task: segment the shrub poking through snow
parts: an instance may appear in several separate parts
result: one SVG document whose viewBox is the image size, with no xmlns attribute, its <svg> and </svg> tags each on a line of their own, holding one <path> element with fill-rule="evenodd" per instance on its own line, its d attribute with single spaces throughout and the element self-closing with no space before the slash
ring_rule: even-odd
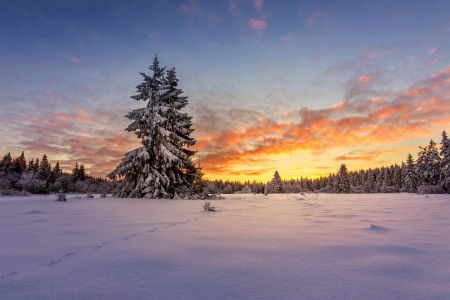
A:
<svg viewBox="0 0 450 300">
<path fill-rule="evenodd" d="M 203 204 L 203 209 L 206 211 L 215 211 L 213 212 L 217 211 L 216 207 L 211 206 L 211 202 L 207 201 L 209 202 L 205 202 L 204 206 Z"/>
<path fill-rule="evenodd" d="M 446 192 L 440 186 L 436 185 L 423 185 L 418 187 L 418 194 L 424 195 L 425 194 L 443 194 Z"/>
<path fill-rule="evenodd" d="M 105 193 L 104 193 L 99 196 L 102 198 L 107 198 L 107 194 Z"/>
<path fill-rule="evenodd" d="M 90 193 L 88 194 L 87 194 L 86 198 L 94 198 L 94 196 Z"/>
<path fill-rule="evenodd" d="M 66 194 L 64 193 L 59 193 L 57 199 L 57 201 L 67 201 Z"/>
<path fill-rule="evenodd" d="M 21 191 L 17 190 L 10 188 L 12 189 L 0 189 L 0 196 L 29 196 L 30 194 L 30 193 L 26 191 Z"/>
<path fill-rule="evenodd" d="M 253 193 L 251 189 L 248 185 L 245 185 L 243 189 L 240 191 L 235 193 L 238 194 L 248 194 Z"/>
</svg>

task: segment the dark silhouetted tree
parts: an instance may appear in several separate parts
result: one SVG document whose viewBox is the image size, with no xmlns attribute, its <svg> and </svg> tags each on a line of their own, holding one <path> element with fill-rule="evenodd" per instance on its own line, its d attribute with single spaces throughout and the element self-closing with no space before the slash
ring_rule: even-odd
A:
<svg viewBox="0 0 450 300">
<path fill-rule="evenodd" d="M 442 159 L 440 163 L 440 179 L 441 185 L 446 192 L 450 192 L 450 140 L 448 139 L 446 131 L 442 131 L 442 142 L 440 154 L 441 154 Z"/>
<path fill-rule="evenodd" d="M 416 169 L 418 176 L 419 180 L 419 184 L 424 185 L 437 185 L 439 184 L 441 169 L 440 163 L 441 159 L 435 142 L 431 140 L 429 145 L 424 147 L 419 147 L 421 150 L 418 155 L 418 158 L 416 164 Z"/>
<path fill-rule="evenodd" d="M 283 184 L 283 183 L 279 174 L 276 170 L 271 181 L 269 184 L 269 193 L 284 193 Z"/>
<path fill-rule="evenodd" d="M 348 171 L 346 165 L 344 164 L 342 164 L 338 172 L 338 181 L 336 193 L 349 193 L 351 192 L 351 188 Z"/>
<path fill-rule="evenodd" d="M 411 154 L 409 154 L 407 158 L 405 169 L 404 182 L 404 186 L 407 192 L 411 193 L 415 193 L 417 190 L 418 180 L 417 176 L 415 163 L 413 158 Z"/>
</svg>

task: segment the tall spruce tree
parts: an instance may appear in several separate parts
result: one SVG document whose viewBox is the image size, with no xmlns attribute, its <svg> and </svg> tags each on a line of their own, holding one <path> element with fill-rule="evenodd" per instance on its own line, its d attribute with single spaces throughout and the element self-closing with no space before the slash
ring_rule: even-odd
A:
<svg viewBox="0 0 450 300">
<path fill-rule="evenodd" d="M 418 155 L 416 166 L 417 172 L 419 179 L 419 183 L 422 185 L 438 185 L 440 180 L 440 163 L 441 159 L 435 142 L 431 140 L 429 145 L 424 147 L 419 147 L 421 150 Z"/>
<path fill-rule="evenodd" d="M 337 190 L 335 191 L 338 193 L 351 193 L 351 189 L 350 180 L 347 168 L 345 164 L 341 164 L 341 166 L 339 170 L 338 171 Z"/>
<path fill-rule="evenodd" d="M 450 192 L 450 140 L 448 139 L 446 131 L 442 131 L 442 144 L 440 153 L 442 158 L 441 162 L 440 163 L 441 170 L 440 175 L 440 181 L 441 185 L 446 192 Z"/>
<path fill-rule="evenodd" d="M 188 103 L 187 97 L 180 96 L 183 92 L 178 87 L 178 81 L 174 67 L 166 72 L 166 67 L 161 67 L 157 56 L 155 56 L 152 64 L 149 69 L 154 72 L 151 77 L 143 73 L 144 81 L 136 87 L 139 94 L 131 98 L 140 101 L 148 101 L 145 107 L 134 110 L 125 116 L 133 122 L 125 130 L 133 131 L 141 141 L 142 146 L 127 153 L 122 161 L 108 177 L 112 179 L 123 176 L 123 182 L 118 186 L 115 195 L 121 197 L 173 198 L 187 196 L 196 177 L 196 170 L 191 158 L 196 152 L 187 149 L 195 144 L 195 140 L 189 136 L 193 132 L 191 118 L 188 114 L 180 112 Z"/>
<path fill-rule="evenodd" d="M 47 193 L 48 192 L 48 188 L 52 180 L 51 164 L 50 164 L 46 155 L 44 154 L 41 161 L 39 169 L 37 173 L 38 178 L 44 182 L 45 182 L 45 186 L 42 191 L 39 192 L 43 193 Z"/>
<path fill-rule="evenodd" d="M 404 178 L 404 186 L 407 192 L 410 193 L 415 193 L 417 190 L 418 182 L 418 178 L 415 163 L 412 155 L 410 154 L 409 154 L 406 161 L 405 171 Z"/>
<path fill-rule="evenodd" d="M 275 171 L 272 180 L 269 184 L 269 193 L 284 193 L 283 184 L 280 176 L 278 172 L 279 171 Z"/>
<path fill-rule="evenodd" d="M 55 175 L 60 175 L 58 174 L 62 173 L 62 171 L 60 167 L 59 161 L 57 161 L 55 166 L 52 171 Z"/>
<path fill-rule="evenodd" d="M 72 170 L 72 181 L 74 181 L 74 182 L 79 180 L 79 168 L 78 163 L 77 161 L 73 169 Z"/>
<path fill-rule="evenodd" d="M 24 152 L 22 152 L 21 156 L 17 157 L 14 161 L 14 166 L 13 168 L 15 172 L 20 173 L 24 172 L 27 168 L 27 163 L 24 154 Z"/>
<path fill-rule="evenodd" d="M 7 153 L 2 159 L 0 163 L 0 172 L 2 172 L 5 174 L 11 173 L 13 165 L 12 162 L 12 158 L 10 153 Z"/>
<path fill-rule="evenodd" d="M 81 164 L 78 171 L 78 180 L 84 181 L 86 178 L 85 168 L 83 164 Z"/>
<path fill-rule="evenodd" d="M 39 175 L 42 180 L 47 180 L 51 173 L 51 166 L 46 155 L 44 154 L 40 163 L 39 170 Z"/>
</svg>

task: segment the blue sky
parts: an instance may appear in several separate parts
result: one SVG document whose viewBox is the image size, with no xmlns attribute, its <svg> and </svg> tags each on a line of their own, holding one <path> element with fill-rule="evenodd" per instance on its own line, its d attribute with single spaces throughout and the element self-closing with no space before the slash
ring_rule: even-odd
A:
<svg viewBox="0 0 450 300">
<path fill-rule="evenodd" d="M 139 145 L 134 135 L 123 130 L 128 124 L 125 113 L 142 105 L 129 98 L 141 80 L 139 72 L 147 72 L 153 56 L 157 53 L 163 65 L 176 67 L 181 87 L 190 100 L 187 110 L 193 117 L 198 153 L 208 178 L 267 179 L 279 168 L 282 177 L 315 176 L 335 171 L 342 162 L 352 169 L 399 163 L 431 138 L 439 141 L 439 134 L 448 124 L 449 77 L 450 1 L 272 1 L 268 0 L 224 1 L 186 0 L 182 1 L 3 1 L 0 5 L 0 102 L 0 119 L 1 153 L 17 156 L 24 150 L 27 159 L 47 154 L 51 161 L 59 160 L 68 172 L 74 161 L 84 163 L 91 174 L 104 176 L 115 167 L 124 153 Z"/>
</svg>

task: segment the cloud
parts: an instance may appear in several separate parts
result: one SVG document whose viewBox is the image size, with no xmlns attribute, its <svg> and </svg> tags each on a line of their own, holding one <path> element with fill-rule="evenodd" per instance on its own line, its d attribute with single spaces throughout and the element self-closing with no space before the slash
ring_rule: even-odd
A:
<svg viewBox="0 0 450 300">
<path fill-rule="evenodd" d="M 297 111 L 300 121 L 283 122 L 265 118 L 257 113 L 247 114 L 247 120 L 241 119 L 241 125 L 229 130 L 217 128 L 213 131 L 203 128 L 204 135 L 200 137 L 197 149 L 202 156 L 204 171 L 208 174 L 224 174 L 243 165 L 260 165 L 261 161 L 270 162 L 275 156 L 289 154 L 301 151 L 307 151 L 315 155 L 319 154 L 324 155 L 334 149 L 343 149 L 356 146 L 363 148 L 378 146 L 383 147 L 391 145 L 396 142 L 421 137 L 428 137 L 435 134 L 436 130 L 442 130 L 443 124 L 450 124 L 450 66 L 415 84 L 406 90 L 394 92 L 390 91 L 390 97 L 379 96 L 360 101 L 344 101 L 333 106 L 320 109 L 303 108 Z M 381 155 L 405 151 L 405 147 L 401 149 L 377 150 L 361 152 L 339 156 L 335 160 L 359 160 L 373 161 Z M 216 118 L 214 111 L 210 118 Z M 284 120 L 280 114 L 278 120 Z M 292 111 L 289 116 L 296 115 Z"/>
<path fill-rule="evenodd" d="M 266 21 L 253 18 L 251 18 L 248 23 L 251 28 L 259 30 L 264 30 L 266 28 L 267 24 L 267 22 Z"/>
<path fill-rule="evenodd" d="M 362 52 L 359 56 L 360 58 L 371 59 L 380 58 L 378 57 L 384 56 L 393 52 L 397 50 L 396 48 L 388 48 L 381 46 L 374 46 Z"/>
<path fill-rule="evenodd" d="M 419 67 L 422 69 L 426 69 L 432 66 L 438 62 L 438 59 L 435 59 L 430 62 L 424 64 Z"/>
<path fill-rule="evenodd" d="M 410 147 L 406 148 L 401 148 L 391 149 L 381 150 L 367 151 L 355 150 L 345 155 L 339 156 L 333 159 L 336 161 L 344 161 L 349 160 L 353 161 L 357 160 L 368 161 L 372 161 L 382 155 L 389 154 L 400 153 L 405 151 L 412 150 L 416 149 L 416 147 Z"/>
<path fill-rule="evenodd" d="M 362 76 L 358 78 L 358 82 L 364 84 L 370 83 L 375 77 L 373 76 Z"/>
<path fill-rule="evenodd" d="M 199 10 L 199 8 L 196 0 L 188 0 L 188 3 L 186 5 L 182 5 L 181 8 L 183 11 L 188 12 L 193 14 L 198 12 Z"/>
<path fill-rule="evenodd" d="M 286 35 L 281 37 L 281 40 L 285 43 L 286 43 L 293 37 L 293 33 L 290 33 Z"/>
<path fill-rule="evenodd" d="M 75 56 L 69 56 L 69 61 L 77 63 L 81 61 L 80 58 L 79 58 Z"/>
<path fill-rule="evenodd" d="M 260 11 L 262 10 L 262 5 L 263 7 L 264 0 L 254 0 L 254 5 L 256 9 Z"/>
<path fill-rule="evenodd" d="M 18 152 L 25 151 L 27 160 L 46 154 L 51 162 L 59 161 L 64 172 L 70 172 L 76 161 L 85 165 L 89 174 L 102 177 L 111 172 L 120 161 L 125 153 L 139 146 L 139 140 L 120 127 L 125 127 L 121 121 L 111 124 L 112 119 L 120 120 L 125 118 L 102 111 L 94 111 L 88 112 L 82 108 L 72 107 L 71 111 L 67 113 L 58 112 L 58 113 L 39 112 L 37 116 L 35 111 L 33 116 L 11 114 L 7 116 L 9 130 L 21 133 L 25 138 L 16 140 L 16 148 Z"/>
<path fill-rule="evenodd" d="M 414 61 L 419 59 L 420 57 L 420 55 L 411 55 L 407 57 L 406 56 L 406 60 L 410 61 Z"/>
<path fill-rule="evenodd" d="M 63 97 L 59 95 L 54 94 L 52 91 L 48 90 L 39 90 L 38 92 L 42 93 L 42 94 L 51 99 L 55 101 L 62 102 L 64 101 Z"/>
<path fill-rule="evenodd" d="M 431 49 L 429 50 L 429 54 L 435 54 L 436 53 L 438 49 L 436 48 Z"/>
<path fill-rule="evenodd" d="M 312 28 L 316 28 L 325 26 L 328 27 L 330 23 L 331 19 L 323 12 L 319 11 L 320 12 L 316 12 L 307 18 L 305 21 L 308 26 Z"/>
<path fill-rule="evenodd" d="M 235 11 L 237 8 L 237 2 L 235 1 L 231 1 L 230 4 L 230 9 L 231 11 Z"/>
<path fill-rule="evenodd" d="M 310 26 L 312 26 L 316 25 L 319 19 L 323 17 L 323 13 L 321 12 L 317 12 L 315 13 L 306 19 L 306 23 Z"/>
</svg>

